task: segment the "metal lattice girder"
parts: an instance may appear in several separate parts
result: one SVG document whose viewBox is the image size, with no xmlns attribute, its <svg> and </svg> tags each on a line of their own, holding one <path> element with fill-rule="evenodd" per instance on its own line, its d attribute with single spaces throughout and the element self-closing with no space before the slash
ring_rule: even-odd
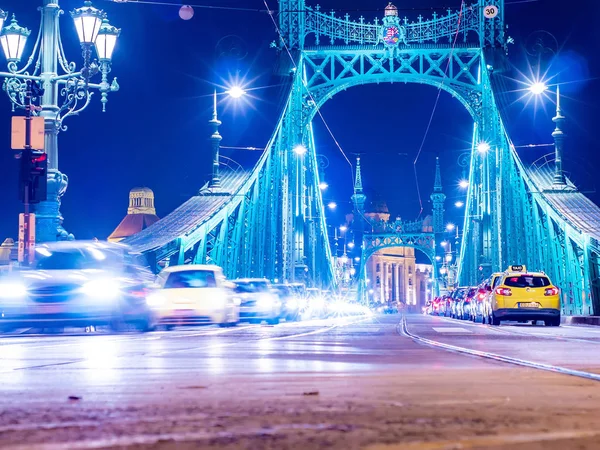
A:
<svg viewBox="0 0 600 450">
<path fill-rule="evenodd" d="M 303 52 L 307 78 L 306 84 L 311 96 L 304 101 L 313 108 L 307 108 L 308 115 L 305 120 L 311 120 L 315 109 L 321 106 L 335 94 L 350 87 L 362 84 L 388 82 L 415 82 L 429 84 L 445 90 L 460 100 L 473 116 L 477 113 L 481 100 L 480 87 L 478 80 L 481 52 L 479 48 L 415 48 L 398 49 L 397 54 L 391 57 L 383 50 L 371 49 L 331 48 L 307 49 Z"/>
</svg>

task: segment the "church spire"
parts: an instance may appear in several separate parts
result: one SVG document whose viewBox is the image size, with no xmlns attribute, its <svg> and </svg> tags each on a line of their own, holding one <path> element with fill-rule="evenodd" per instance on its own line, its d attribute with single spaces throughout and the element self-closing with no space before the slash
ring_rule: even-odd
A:
<svg viewBox="0 0 600 450">
<path fill-rule="evenodd" d="M 354 189 L 354 193 L 362 193 L 363 190 L 362 179 L 360 161 L 360 157 L 357 157 L 356 168 L 355 180 Z"/>
<path fill-rule="evenodd" d="M 441 172 L 440 168 L 439 157 L 436 157 L 436 165 L 434 187 L 433 192 L 430 197 L 433 204 L 433 225 L 434 233 L 442 233 L 444 230 L 444 204 L 446 197 L 443 192 L 441 178 Z"/>
<path fill-rule="evenodd" d="M 360 162 L 360 157 L 357 157 L 356 166 L 355 180 L 354 187 L 354 192 L 352 196 L 352 200 L 355 208 L 357 212 L 363 212 L 366 199 L 366 197 L 363 193 L 363 189 L 361 169 Z"/>
<path fill-rule="evenodd" d="M 435 177 L 434 188 L 434 192 L 442 192 L 441 174 L 439 162 L 439 157 L 436 157 L 436 164 Z"/>
</svg>

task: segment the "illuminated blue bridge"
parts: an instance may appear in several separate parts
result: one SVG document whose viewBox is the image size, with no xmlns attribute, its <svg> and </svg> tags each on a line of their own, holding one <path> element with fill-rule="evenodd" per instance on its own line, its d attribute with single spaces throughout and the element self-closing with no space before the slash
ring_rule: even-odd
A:
<svg viewBox="0 0 600 450">
<path fill-rule="evenodd" d="M 560 129 L 564 119 L 558 105 L 555 123 L 556 159 L 526 168 L 506 132 L 500 106 L 504 90 L 498 76 L 505 66 L 508 38 L 505 33 L 504 0 L 496 0 L 496 8 L 490 8 L 481 0 L 456 11 L 412 22 L 399 17 L 397 9 L 390 3 L 383 18 L 370 23 L 319 11 L 300 0 L 279 0 L 278 47 L 288 61 L 293 80 L 284 110 L 262 156 L 250 172 L 219 159 L 218 118 L 213 117 L 213 179 L 196 195 L 160 221 L 125 241 L 149 256 L 156 268 L 166 264 L 213 263 L 223 267 L 228 277 L 264 277 L 281 282 L 303 282 L 316 287 L 336 287 L 336 281 L 321 192 L 312 122 L 319 109 L 338 92 L 367 83 L 424 83 L 449 92 L 471 115 L 474 123 L 463 238 L 458 261 L 458 285 L 474 285 L 492 273 L 516 263 L 547 272 L 562 292 L 563 314 L 600 315 L 600 209 L 588 199 L 563 175 L 561 157 L 564 135 Z M 445 198 L 437 182 L 432 197 L 432 227 L 402 225 L 364 228 L 359 292 L 364 292 L 366 258 L 378 249 L 395 246 L 413 246 L 429 256 L 439 276 L 435 255 L 444 231 L 443 206 Z M 364 207 L 363 187 L 357 182 L 353 198 L 356 211 Z"/>
</svg>

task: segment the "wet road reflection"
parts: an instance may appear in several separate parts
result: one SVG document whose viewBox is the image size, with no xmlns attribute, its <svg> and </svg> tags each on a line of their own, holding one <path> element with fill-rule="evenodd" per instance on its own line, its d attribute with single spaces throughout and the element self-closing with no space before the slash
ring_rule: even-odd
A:
<svg viewBox="0 0 600 450">
<path fill-rule="evenodd" d="M 90 449 L 109 445 L 115 435 L 124 446 L 170 438 L 175 449 L 179 441 L 194 440 L 217 442 L 220 436 L 277 436 L 296 430 L 342 433 L 354 442 L 356 430 L 372 430 L 362 437 L 367 440 L 393 429 L 392 440 L 423 431 L 425 437 L 437 432 L 443 424 L 462 424 L 471 416 L 475 436 L 484 429 L 482 414 L 491 414 L 486 426 L 503 423 L 512 431 L 521 423 L 531 425 L 531 404 L 538 405 L 550 389 L 561 394 L 560 408 L 573 397 L 575 406 L 594 400 L 586 390 L 590 382 L 484 360 L 421 345 L 398 333 L 399 316 L 379 316 L 280 324 L 276 326 L 242 326 L 235 328 L 182 328 L 167 332 L 112 335 L 105 333 L 35 336 L 5 336 L 0 339 L 0 409 L 0 448 L 6 435 L 15 442 L 32 442 L 34 447 L 48 438 L 70 443 L 74 434 L 58 430 L 77 430 L 77 437 L 88 439 Z M 555 328 L 504 326 L 497 328 L 419 315 L 407 317 L 410 331 L 454 345 L 490 350 L 510 356 L 524 354 L 535 358 L 599 367 L 595 357 L 600 339 L 600 330 L 580 327 Z M 311 448 L 303 438 L 286 448 Z M 570 410 L 567 416 L 581 425 L 583 418 Z M 274 448 L 261 444 L 244 446 L 242 440 L 237 448 Z M 522 415 L 508 421 L 523 400 Z M 344 442 L 336 435 L 326 442 Z M 439 413 L 440 423 L 428 418 Z M 554 401 L 542 409 L 551 412 Z M 545 416 L 539 426 L 548 426 Z"/>
</svg>

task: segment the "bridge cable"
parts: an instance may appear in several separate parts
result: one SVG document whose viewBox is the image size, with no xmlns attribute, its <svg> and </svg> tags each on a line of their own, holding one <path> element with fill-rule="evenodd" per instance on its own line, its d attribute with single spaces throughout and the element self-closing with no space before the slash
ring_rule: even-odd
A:
<svg viewBox="0 0 600 450">
<path fill-rule="evenodd" d="M 334 142 L 338 149 L 350 166 L 351 182 L 354 186 L 354 177 L 355 179 L 354 167 L 339 143 L 321 112 L 319 107 L 317 107 L 316 111 Z M 267 0 L 263 0 L 265 6 L 274 25 L 276 31 L 291 61 L 296 73 L 298 72 L 298 67 L 276 21 L 273 15 L 274 11 L 270 9 Z M 310 90 L 304 77 L 300 74 L 302 82 L 309 96 L 316 106 L 317 104 Z M 364 215 L 363 211 L 357 210 L 365 222 L 368 222 L 368 218 Z"/>
<path fill-rule="evenodd" d="M 437 94 L 433 109 L 419 149 L 413 164 L 416 186 L 418 196 L 420 205 L 419 218 L 422 214 L 424 209 L 418 180 L 417 167 L 417 163 L 421 154 L 430 129 L 438 105 L 442 87 L 447 77 L 448 70 L 453 60 L 453 55 L 459 34 L 465 2 L 462 0 L 459 12 L 456 31 L 446 66 L 441 84 L 438 88 Z"/>
<path fill-rule="evenodd" d="M 295 71 L 297 74 L 299 69 L 284 38 L 274 17 L 273 16 L 273 11 L 271 11 L 267 3 L 267 0 L 263 0 L 265 6 L 269 11 L 269 15 L 275 27 L 277 33 L 291 61 Z M 353 166 L 352 164 L 328 125 L 319 108 L 317 107 L 316 111 L 319 116 L 323 122 L 327 130 L 331 136 L 334 142 L 348 163 L 353 170 Z M 317 105 L 317 103 L 314 98 L 308 87 L 306 80 L 304 80 L 303 74 L 300 74 L 301 79 L 304 86 L 309 96 L 313 102 Z"/>
</svg>

